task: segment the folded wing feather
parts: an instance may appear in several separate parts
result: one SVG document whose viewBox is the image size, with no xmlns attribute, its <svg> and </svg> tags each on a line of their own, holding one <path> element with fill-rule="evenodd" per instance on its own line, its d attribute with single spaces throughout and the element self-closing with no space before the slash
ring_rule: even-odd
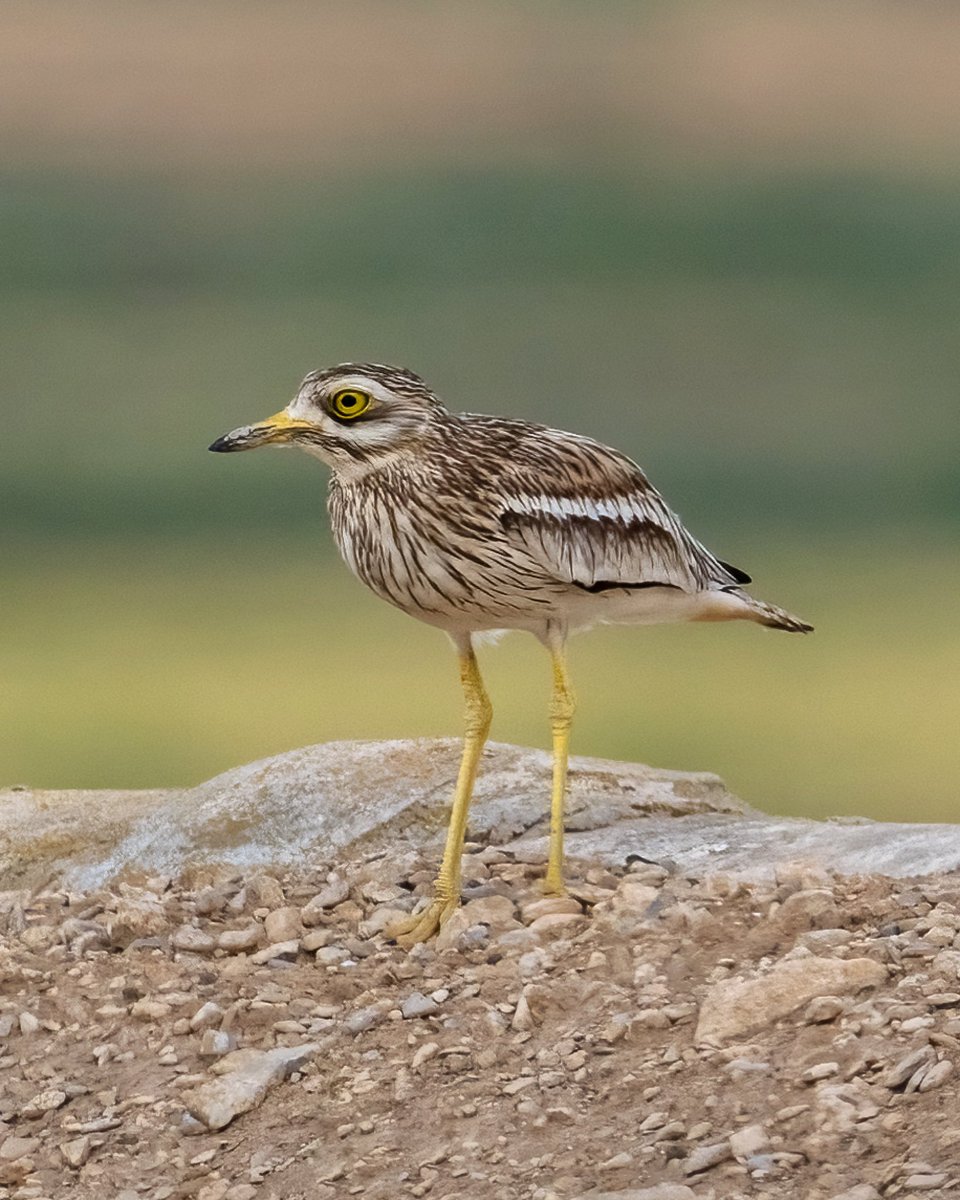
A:
<svg viewBox="0 0 960 1200">
<path fill-rule="evenodd" d="M 689 593 L 727 587 L 750 581 L 745 573 L 718 560 L 684 528 L 637 466 L 616 452 L 584 439 L 581 444 L 595 470 L 610 465 L 605 488 L 575 486 L 568 469 L 551 479 L 541 464 L 536 476 L 539 488 L 524 489 L 522 476 L 516 480 L 518 486 L 503 506 L 500 521 L 509 539 L 524 549 L 555 578 L 595 592 L 615 587 L 636 588 L 666 585 Z"/>
</svg>

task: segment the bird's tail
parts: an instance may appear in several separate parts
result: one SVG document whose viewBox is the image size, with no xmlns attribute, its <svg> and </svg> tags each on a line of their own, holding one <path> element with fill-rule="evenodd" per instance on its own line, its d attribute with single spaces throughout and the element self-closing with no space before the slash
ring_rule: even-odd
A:
<svg viewBox="0 0 960 1200">
<path fill-rule="evenodd" d="M 795 633 L 810 633 L 814 627 L 794 615 L 779 607 L 755 598 L 744 593 L 739 593 L 749 609 L 747 617 L 764 626 Z"/>
<path fill-rule="evenodd" d="M 814 627 L 785 610 L 754 597 L 738 587 L 728 585 L 699 593 L 700 605 L 697 614 L 691 619 L 704 621 L 749 620 L 768 627 L 798 633 L 809 633 Z"/>
</svg>

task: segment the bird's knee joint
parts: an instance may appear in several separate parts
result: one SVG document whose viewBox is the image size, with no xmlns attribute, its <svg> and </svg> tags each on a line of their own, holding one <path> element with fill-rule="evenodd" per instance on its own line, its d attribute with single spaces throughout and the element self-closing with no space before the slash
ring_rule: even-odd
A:
<svg viewBox="0 0 960 1200">
<path fill-rule="evenodd" d="M 570 727 L 575 711 L 575 705 L 573 697 L 568 692 L 554 696 L 551 702 L 550 709 L 551 723 L 555 731 L 561 731 Z"/>
</svg>

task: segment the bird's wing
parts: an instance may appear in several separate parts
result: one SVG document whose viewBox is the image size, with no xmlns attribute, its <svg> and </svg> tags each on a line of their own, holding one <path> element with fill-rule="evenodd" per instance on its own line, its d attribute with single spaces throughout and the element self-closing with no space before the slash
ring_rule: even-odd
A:
<svg viewBox="0 0 960 1200">
<path fill-rule="evenodd" d="M 594 592 L 615 588 L 671 587 L 692 592 L 750 582 L 747 574 L 718 560 L 686 530 L 636 464 L 614 450 L 588 439 L 562 435 L 563 440 L 551 446 L 549 437 L 540 437 L 536 465 L 519 458 L 501 482 L 503 498 L 500 521 L 508 540 L 527 551 L 554 578 Z"/>
</svg>

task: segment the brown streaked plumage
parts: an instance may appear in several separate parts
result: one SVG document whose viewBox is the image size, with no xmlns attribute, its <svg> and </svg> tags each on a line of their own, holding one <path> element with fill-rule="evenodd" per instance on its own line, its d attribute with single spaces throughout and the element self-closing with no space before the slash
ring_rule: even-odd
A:
<svg viewBox="0 0 960 1200">
<path fill-rule="evenodd" d="M 547 890 L 562 891 L 562 809 L 573 698 L 562 653 L 568 632 L 603 622 L 628 623 L 743 619 L 797 633 L 812 628 L 783 610 L 756 599 L 743 590 L 750 576 L 715 557 L 684 528 L 637 465 L 621 453 L 586 437 L 522 421 L 448 411 L 421 378 L 408 370 L 376 364 L 348 363 L 310 373 L 287 409 L 266 421 L 233 431 L 210 446 L 213 451 L 242 450 L 269 443 L 297 444 L 332 468 L 328 502 L 335 540 L 347 564 L 376 594 L 413 616 L 447 631 L 458 649 L 467 704 L 467 735 L 445 853 L 433 902 L 396 935 L 405 942 L 433 934 L 459 902 L 460 859 L 471 790 L 491 711 L 474 655 L 472 635 L 488 630 L 523 629 L 536 634 L 553 655 L 554 685 L 551 709 L 555 761 Z"/>
</svg>

